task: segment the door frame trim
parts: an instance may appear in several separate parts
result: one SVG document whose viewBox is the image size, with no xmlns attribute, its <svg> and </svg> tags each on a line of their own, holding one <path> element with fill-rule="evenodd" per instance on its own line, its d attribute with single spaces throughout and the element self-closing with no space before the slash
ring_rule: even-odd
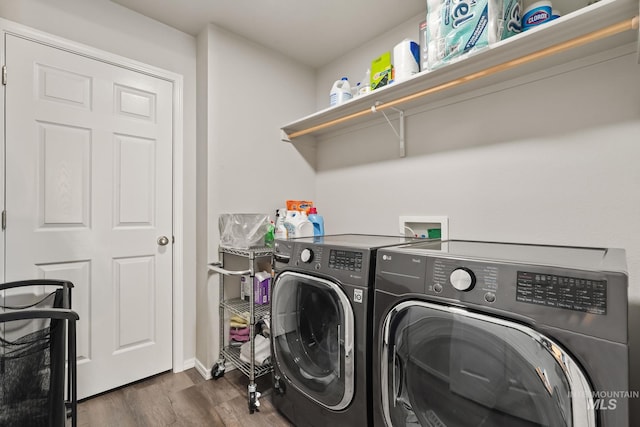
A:
<svg viewBox="0 0 640 427">
<path fill-rule="evenodd" d="M 83 44 L 34 29 L 0 17 L 0 32 L 2 36 L 0 47 L 0 66 L 6 63 L 6 52 L 4 43 L 6 35 L 11 35 L 59 49 L 112 65 L 164 80 L 172 84 L 173 105 L 172 110 L 173 118 L 172 153 L 172 232 L 174 237 L 172 265 L 173 269 L 172 284 L 172 372 L 181 372 L 187 368 L 184 353 L 184 252 L 183 225 L 184 221 L 183 204 L 183 163 L 184 157 L 183 124 L 184 111 L 183 107 L 184 79 L 182 75 Z M 0 244 L 0 277 L 5 278 L 4 266 L 5 252 L 4 244 Z M 2 102 L 0 102 L 0 116 L 5 117 L 5 86 L 0 84 L 2 88 Z M 4 181 L 4 173 L 0 173 L 0 190 L 2 197 L 2 208 L 5 208 Z M 2 135 L 2 147 L 6 144 L 5 137 L 4 120 L 0 120 L 0 135 Z M 3 148 L 0 152 L 0 163 L 4 169 L 5 160 Z"/>
</svg>

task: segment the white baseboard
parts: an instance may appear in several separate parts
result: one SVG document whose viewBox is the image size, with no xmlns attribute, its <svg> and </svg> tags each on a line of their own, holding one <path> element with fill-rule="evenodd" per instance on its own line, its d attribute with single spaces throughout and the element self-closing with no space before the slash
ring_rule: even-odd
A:
<svg viewBox="0 0 640 427">
<path fill-rule="evenodd" d="M 195 370 L 206 380 L 208 380 L 212 378 L 211 373 L 211 368 L 204 365 L 196 358 L 194 359 L 193 359 Z"/>
<path fill-rule="evenodd" d="M 182 372 L 186 370 L 191 369 L 195 367 L 195 358 L 191 358 L 191 359 L 184 360 L 182 366 L 180 367 L 174 367 L 173 372 L 175 373 Z"/>
<path fill-rule="evenodd" d="M 195 366 L 193 366 L 200 375 L 206 380 L 212 379 L 211 371 L 211 367 L 204 366 L 197 358 L 193 360 Z M 226 363 L 225 371 L 229 372 L 237 368 L 230 363 Z"/>
<path fill-rule="evenodd" d="M 194 358 L 189 358 L 191 359 L 184 360 L 183 369 L 184 370 L 186 370 L 194 368 L 196 364 L 196 359 Z"/>
</svg>

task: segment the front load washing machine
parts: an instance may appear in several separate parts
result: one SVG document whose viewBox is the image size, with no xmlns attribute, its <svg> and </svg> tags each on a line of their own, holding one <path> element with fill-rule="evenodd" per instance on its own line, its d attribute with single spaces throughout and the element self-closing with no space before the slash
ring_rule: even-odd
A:
<svg viewBox="0 0 640 427">
<path fill-rule="evenodd" d="M 371 382 L 369 373 L 371 368 L 372 294 L 376 250 L 381 247 L 406 243 L 413 240 L 405 237 L 344 234 L 276 241 L 274 247 L 274 265 L 276 273 L 272 289 L 271 310 L 272 353 L 274 389 L 272 396 L 274 406 L 298 427 L 310 426 L 323 427 L 330 425 L 359 427 L 370 425 Z"/>
<path fill-rule="evenodd" d="M 628 376 L 627 279 L 625 253 L 620 249 L 580 248 L 464 241 L 433 241 L 379 250 L 376 269 L 374 368 L 374 426 L 471 426 L 514 427 L 527 426 L 628 427 Z"/>
</svg>

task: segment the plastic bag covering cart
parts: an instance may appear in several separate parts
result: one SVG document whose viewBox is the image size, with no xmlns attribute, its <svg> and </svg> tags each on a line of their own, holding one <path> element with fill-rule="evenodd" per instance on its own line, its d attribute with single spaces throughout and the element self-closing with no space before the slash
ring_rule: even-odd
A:
<svg viewBox="0 0 640 427">
<path fill-rule="evenodd" d="M 266 214 L 245 214 L 235 213 L 233 214 L 220 214 L 219 219 L 220 246 L 228 248 L 245 250 L 246 249 L 258 248 L 264 246 L 265 236 L 267 233 L 270 225 L 269 216 Z"/>
<path fill-rule="evenodd" d="M 53 280 L 30 280 L 0 284 L 1 297 L 0 330 L 0 426 L 41 426 L 54 427 L 65 426 L 69 417 L 73 427 L 77 426 L 76 347 L 76 323 L 78 316 L 71 308 L 71 290 L 73 286 L 70 282 Z"/>
<path fill-rule="evenodd" d="M 227 361 L 249 377 L 248 393 L 248 407 L 251 414 L 259 410 L 259 394 L 254 379 L 271 372 L 271 363 L 265 363 L 259 366 L 256 364 L 255 351 L 255 327 L 257 322 L 269 316 L 270 304 L 255 305 L 254 292 L 249 292 L 249 302 L 236 297 L 225 299 L 225 279 L 235 276 L 250 275 L 250 283 L 253 283 L 256 271 L 267 270 L 271 269 L 272 248 L 236 249 L 220 245 L 219 250 L 219 262 L 209 264 L 209 270 L 220 274 L 219 295 L 220 303 L 219 307 L 221 347 L 219 359 L 213 366 L 211 372 L 213 378 L 218 379 L 224 375 Z M 240 357 L 240 348 L 225 345 L 226 329 L 225 314 L 228 313 L 246 318 L 249 324 L 250 350 L 251 357 L 249 363 L 244 362 Z M 248 270 L 229 270 L 226 265 L 247 262 Z"/>
</svg>

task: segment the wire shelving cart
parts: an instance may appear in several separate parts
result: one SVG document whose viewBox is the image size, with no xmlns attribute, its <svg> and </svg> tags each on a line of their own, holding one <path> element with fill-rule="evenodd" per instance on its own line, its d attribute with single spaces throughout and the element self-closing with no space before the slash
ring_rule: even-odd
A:
<svg viewBox="0 0 640 427">
<path fill-rule="evenodd" d="M 270 304 L 256 304 L 254 292 L 249 293 L 249 301 L 237 297 L 225 298 L 225 288 L 230 289 L 227 285 L 231 286 L 229 278 L 248 275 L 250 279 L 251 289 L 253 291 L 253 283 L 256 272 L 265 270 L 271 272 L 271 265 L 272 249 L 267 247 L 247 249 L 238 249 L 219 246 L 219 262 L 209 263 L 209 270 L 220 274 L 219 291 L 219 305 L 221 348 L 218 361 L 213 365 L 211 372 L 213 379 L 218 379 L 225 374 L 227 363 L 238 369 L 249 378 L 248 393 L 248 407 L 251 414 L 259 410 L 259 393 L 255 382 L 256 378 L 271 372 L 272 368 L 271 363 L 256 365 L 255 352 L 255 326 L 261 320 L 269 319 L 270 311 Z M 230 345 L 227 341 L 225 314 L 235 315 L 246 319 L 249 327 L 250 359 L 248 363 L 241 359 L 239 347 Z M 247 269 L 230 269 L 239 265 L 247 266 Z M 234 281 L 239 285 L 239 278 Z"/>
</svg>

